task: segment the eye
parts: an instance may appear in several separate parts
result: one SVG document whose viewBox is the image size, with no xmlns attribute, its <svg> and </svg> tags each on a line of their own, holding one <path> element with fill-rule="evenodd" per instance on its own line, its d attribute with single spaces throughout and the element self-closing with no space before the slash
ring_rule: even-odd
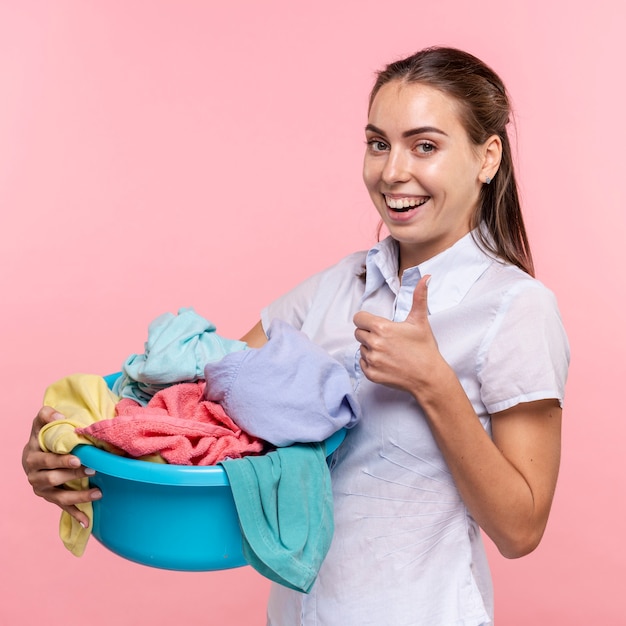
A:
<svg viewBox="0 0 626 626">
<path fill-rule="evenodd" d="M 371 139 L 367 141 L 368 148 L 373 152 L 376 153 L 387 151 L 389 148 L 388 144 L 383 141 L 379 139 Z"/>
<path fill-rule="evenodd" d="M 429 154 L 433 153 L 436 149 L 435 145 L 429 141 L 420 141 L 416 147 L 417 151 L 423 154 Z"/>
</svg>

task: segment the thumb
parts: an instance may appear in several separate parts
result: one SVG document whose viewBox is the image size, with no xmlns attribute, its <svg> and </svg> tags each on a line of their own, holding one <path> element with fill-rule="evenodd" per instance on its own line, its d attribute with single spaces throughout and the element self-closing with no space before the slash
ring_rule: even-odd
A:
<svg viewBox="0 0 626 626">
<path fill-rule="evenodd" d="M 37 417 L 39 417 L 42 423 L 49 423 L 58 420 L 65 419 L 65 416 L 60 413 L 52 407 L 48 406 L 43 406 L 39 412 Z"/>
<path fill-rule="evenodd" d="M 420 280 L 416 286 L 413 295 L 412 307 L 406 319 L 406 322 L 416 324 L 428 318 L 428 306 L 427 302 L 428 288 L 428 284 L 432 275 L 425 275 Z"/>
<path fill-rule="evenodd" d="M 31 433 L 32 435 L 37 436 L 42 427 L 47 424 L 56 420 L 63 419 L 65 417 L 53 408 L 53 407 L 46 406 L 42 407 L 33 421 Z"/>
</svg>

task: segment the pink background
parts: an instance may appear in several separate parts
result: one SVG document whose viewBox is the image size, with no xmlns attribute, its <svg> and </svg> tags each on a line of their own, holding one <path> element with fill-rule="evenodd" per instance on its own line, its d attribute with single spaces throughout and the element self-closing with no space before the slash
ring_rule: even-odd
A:
<svg viewBox="0 0 626 626">
<path fill-rule="evenodd" d="M 115 372 L 129 353 L 142 351 L 148 323 L 158 314 L 191 305 L 214 322 L 225 336 L 239 336 L 255 323 L 263 305 L 304 277 L 373 241 L 376 220 L 360 178 L 367 96 L 375 68 L 427 45 L 444 44 L 465 48 L 483 58 L 504 77 L 516 107 L 520 181 L 539 277 L 556 292 L 572 344 L 572 363 L 565 413 L 562 471 L 550 524 L 540 549 L 524 560 L 506 561 L 489 546 L 495 580 L 498 623 L 502 626 L 624 624 L 625 422 L 617 392 L 624 387 L 624 155 L 624 1 L 591 2 L 417 0 L 320 0 L 309 5 L 286 0 L 207 2 L 0 0 L 0 214 L 1 372 L 3 425 L 0 603 L 0 623 L 9 625 L 140 624 L 263 624 L 268 583 L 251 569 L 196 574 L 159 571 L 121 560 L 92 540 L 81 560 L 66 552 L 57 535 L 58 510 L 33 496 L 20 467 L 20 454 L 46 384 L 73 372 Z"/>
</svg>

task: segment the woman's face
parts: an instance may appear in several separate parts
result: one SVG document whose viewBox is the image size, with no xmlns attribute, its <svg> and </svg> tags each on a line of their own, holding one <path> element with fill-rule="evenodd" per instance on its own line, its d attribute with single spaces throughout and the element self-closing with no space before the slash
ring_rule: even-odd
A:
<svg viewBox="0 0 626 626">
<path fill-rule="evenodd" d="M 364 181 L 372 199 L 385 225 L 400 247 L 400 270 L 416 265 L 445 250 L 470 231 L 471 217 L 478 205 L 480 190 L 485 179 L 484 150 L 472 145 L 458 115 L 456 102 L 442 92 L 424 84 L 395 81 L 383 85 L 375 97 L 370 110 L 366 132 L 367 147 L 364 162 Z"/>
</svg>

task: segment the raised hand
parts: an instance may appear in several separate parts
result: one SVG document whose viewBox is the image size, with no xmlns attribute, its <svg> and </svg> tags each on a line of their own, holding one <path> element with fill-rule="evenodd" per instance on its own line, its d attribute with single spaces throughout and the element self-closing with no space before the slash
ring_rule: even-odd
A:
<svg viewBox="0 0 626 626">
<path fill-rule="evenodd" d="M 364 311 L 358 312 L 353 319 L 356 326 L 355 336 L 361 345 L 361 356 L 360 365 L 367 378 L 371 381 L 411 392 L 417 397 L 424 386 L 429 384 L 438 367 L 443 361 L 429 323 L 428 316 L 427 296 L 429 275 L 420 280 L 414 290 L 412 308 L 404 322 L 394 322 Z"/>
</svg>

